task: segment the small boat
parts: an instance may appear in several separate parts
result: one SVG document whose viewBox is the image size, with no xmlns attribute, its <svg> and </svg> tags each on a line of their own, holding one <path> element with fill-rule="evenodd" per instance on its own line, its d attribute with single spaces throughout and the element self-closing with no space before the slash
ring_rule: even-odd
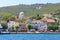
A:
<svg viewBox="0 0 60 40">
<path fill-rule="evenodd" d="M 9 32 L 4 31 L 2 32 L 0 33 L 2 34 L 9 34 Z"/>
<path fill-rule="evenodd" d="M 9 34 L 9 31 L 7 30 L 3 30 L 5 31 L 1 31 L 0 33 L 3 34 Z"/>
</svg>

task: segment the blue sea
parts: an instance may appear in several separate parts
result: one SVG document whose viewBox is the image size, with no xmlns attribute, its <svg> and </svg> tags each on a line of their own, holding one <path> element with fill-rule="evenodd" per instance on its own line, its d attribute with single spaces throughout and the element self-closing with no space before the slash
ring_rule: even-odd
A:
<svg viewBox="0 0 60 40">
<path fill-rule="evenodd" d="M 60 40 L 60 34 L 0 34 L 0 40 Z"/>
</svg>

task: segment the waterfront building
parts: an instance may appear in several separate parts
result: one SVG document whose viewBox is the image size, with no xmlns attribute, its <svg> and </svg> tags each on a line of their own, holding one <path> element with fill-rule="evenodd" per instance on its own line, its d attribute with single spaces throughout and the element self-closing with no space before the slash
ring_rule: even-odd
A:
<svg viewBox="0 0 60 40">
<path fill-rule="evenodd" d="M 13 26 L 14 28 L 16 25 L 14 21 L 10 21 L 7 23 L 8 27 L 9 28 Z"/>
<path fill-rule="evenodd" d="M 47 31 L 47 24 L 39 20 L 35 21 L 34 20 L 31 24 L 30 22 L 30 25 L 35 26 L 39 29 L 37 30 L 42 30 Z"/>
</svg>

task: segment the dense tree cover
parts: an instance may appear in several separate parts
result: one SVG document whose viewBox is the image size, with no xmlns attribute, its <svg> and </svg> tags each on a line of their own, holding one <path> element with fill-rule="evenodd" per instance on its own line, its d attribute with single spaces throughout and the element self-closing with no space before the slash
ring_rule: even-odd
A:
<svg viewBox="0 0 60 40">
<path fill-rule="evenodd" d="M 11 21 L 15 20 L 15 16 L 12 14 L 4 14 L 2 18 L 4 19 L 2 20 L 11 20 Z"/>
<path fill-rule="evenodd" d="M 41 14 L 46 13 L 52 13 L 58 9 L 60 9 L 60 3 L 55 3 L 57 4 L 37 4 L 25 5 L 21 4 L 23 5 L 19 4 L 21 5 L 12 6 L 4 7 L 0 8 L 1 12 L 0 10 L 0 16 L 5 14 L 6 12 L 11 13 L 15 15 L 21 11 L 24 11 L 25 13 L 25 15 L 29 16 L 36 15 L 38 12 L 41 16 Z M 36 6 L 37 8 L 41 7 L 42 5 L 42 8 L 38 10 L 37 11 Z"/>
</svg>

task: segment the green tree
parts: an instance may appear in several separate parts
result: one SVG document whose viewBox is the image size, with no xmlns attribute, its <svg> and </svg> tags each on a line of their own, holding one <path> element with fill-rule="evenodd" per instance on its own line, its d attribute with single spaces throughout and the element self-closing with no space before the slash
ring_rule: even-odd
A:
<svg viewBox="0 0 60 40">
<path fill-rule="evenodd" d="M 13 25 L 12 27 L 11 27 L 13 31 L 14 29 Z"/>
<path fill-rule="evenodd" d="M 30 30 L 32 28 L 30 24 L 28 24 L 28 29 Z"/>
<path fill-rule="evenodd" d="M 48 24 L 48 30 L 53 30 L 54 31 L 58 30 L 58 28 L 59 24 L 57 22 L 53 24 Z"/>
<path fill-rule="evenodd" d="M 3 23 L 1 23 L 1 24 L 3 28 L 4 29 L 8 29 L 8 28 L 7 24 Z"/>
<path fill-rule="evenodd" d="M 39 20 L 41 19 L 40 15 L 38 14 L 37 13 L 36 19 Z"/>
<path fill-rule="evenodd" d="M 19 28 L 18 26 L 14 27 L 16 28 L 16 34 Z"/>
<path fill-rule="evenodd" d="M 53 28 L 51 24 L 48 24 L 48 30 L 53 30 Z"/>
<path fill-rule="evenodd" d="M 52 26 L 54 26 L 54 31 L 57 30 L 58 30 L 58 28 L 59 24 L 57 23 L 56 23 Z"/>
<path fill-rule="evenodd" d="M 19 28 L 18 26 L 15 27 L 17 31 Z"/>
<path fill-rule="evenodd" d="M 2 18 L 4 19 L 2 20 L 15 20 L 15 16 L 11 14 L 4 14 Z"/>
<path fill-rule="evenodd" d="M 9 20 L 14 21 L 15 20 L 15 16 L 14 15 L 10 15 L 12 16 L 8 18 Z"/>
</svg>

